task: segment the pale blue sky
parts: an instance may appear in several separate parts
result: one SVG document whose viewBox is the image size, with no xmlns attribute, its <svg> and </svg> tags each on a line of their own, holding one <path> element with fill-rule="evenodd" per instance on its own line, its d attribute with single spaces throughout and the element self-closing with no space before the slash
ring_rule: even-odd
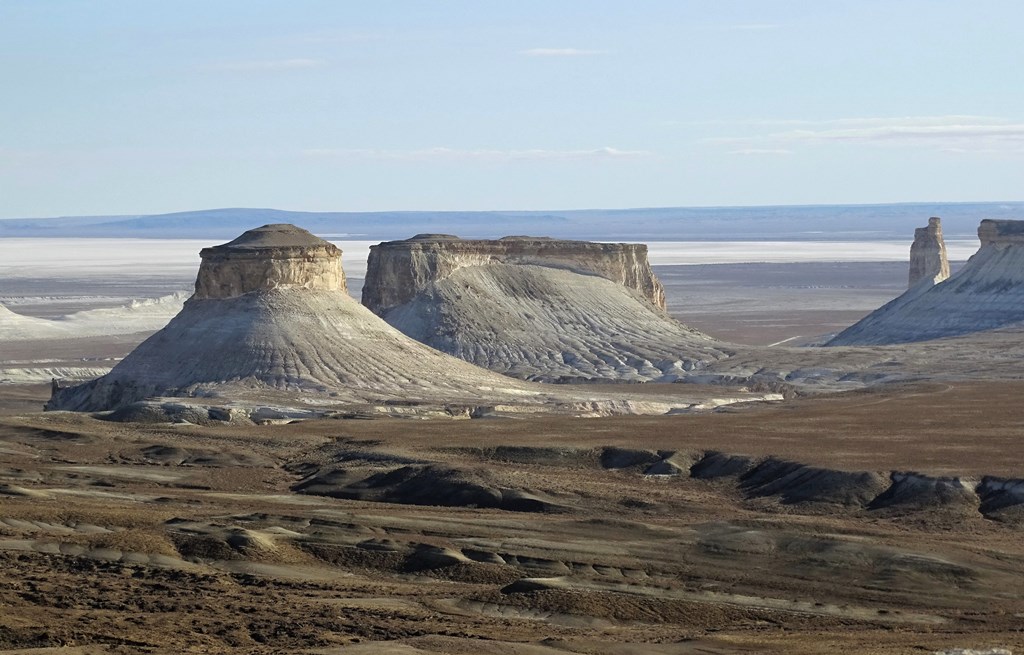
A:
<svg viewBox="0 0 1024 655">
<path fill-rule="evenodd" d="M 270 207 L 299 210 L 502 209 L 1009 200 L 1024 199 L 1024 4 L 1017 0 L 646 0 L 367 1 L 260 0 L 0 0 L 0 217 L 151 213 L 215 207 Z"/>
</svg>

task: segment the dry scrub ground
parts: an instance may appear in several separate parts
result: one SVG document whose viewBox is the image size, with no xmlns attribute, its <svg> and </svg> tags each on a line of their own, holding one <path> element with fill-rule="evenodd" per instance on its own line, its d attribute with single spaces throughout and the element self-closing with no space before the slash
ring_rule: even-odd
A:
<svg viewBox="0 0 1024 655">
<path fill-rule="evenodd" d="M 0 387 L 0 652 L 123 653 L 133 652 L 610 654 L 767 653 L 929 653 L 955 648 L 1024 648 L 1024 540 L 1017 505 L 994 507 L 972 490 L 986 475 L 1024 478 L 1024 465 L 1017 453 L 1024 415 L 1020 402 L 1024 383 L 906 386 L 684 416 L 515 420 L 325 420 L 270 426 L 129 425 L 64 413 L 31 413 L 44 399 L 46 388 Z M 926 473 L 924 487 L 894 489 L 892 471 Z"/>
</svg>

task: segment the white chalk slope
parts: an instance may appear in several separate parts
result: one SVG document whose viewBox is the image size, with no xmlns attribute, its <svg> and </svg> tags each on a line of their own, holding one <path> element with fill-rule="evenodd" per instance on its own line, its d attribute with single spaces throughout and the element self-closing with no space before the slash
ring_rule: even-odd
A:
<svg viewBox="0 0 1024 655">
<path fill-rule="evenodd" d="M 21 315 L 0 304 L 0 341 L 12 341 L 62 339 L 101 336 L 154 331 L 163 327 L 181 309 L 188 294 L 178 293 L 154 299 L 137 300 L 121 307 L 86 310 L 55 319 L 47 319 Z"/>
<path fill-rule="evenodd" d="M 905 293 L 844 331 L 826 345 L 832 346 L 896 344 L 956 336 L 1017 325 L 1024 321 L 1024 241 L 1019 242 L 1018 230 L 1024 231 L 1024 221 L 984 221 L 979 231 L 982 237 L 982 246 L 963 268 L 943 282 L 933 285 L 930 280 L 923 280 Z M 990 235 L 982 234 L 987 225 Z"/>
<path fill-rule="evenodd" d="M 727 355 L 719 342 L 676 321 L 650 303 L 637 292 L 600 277 L 533 265 L 494 263 L 463 268 L 432 284 L 410 301 L 389 311 L 384 318 L 404 333 L 432 347 L 488 369 L 524 379 L 547 381 L 586 379 L 633 381 L 671 381 Z"/>
<path fill-rule="evenodd" d="M 307 393 L 336 403 L 375 402 L 390 398 L 454 401 L 484 397 L 511 399 L 540 395 L 518 383 L 439 353 L 402 335 L 340 290 L 289 289 L 260 291 L 225 299 L 190 299 L 176 318 L 132 352 L 107 375 L 89 383 L 61 391 L 50 408 L 84 411 L 111 409 L 152 396 L 242 396 L 270 390 L 299 394 Z"/>
</svg>

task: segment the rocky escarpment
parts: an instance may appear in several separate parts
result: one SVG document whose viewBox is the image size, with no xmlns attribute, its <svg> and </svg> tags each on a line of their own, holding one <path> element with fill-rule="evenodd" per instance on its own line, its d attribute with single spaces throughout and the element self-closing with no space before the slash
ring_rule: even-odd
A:
<svg viewBox="0 0 1024 655">
<path fill-rule="evenodd" d="M 927 227 L 916 229 L 914 241 L 911 247 L 910 256 L 910 266 L 908 288 L 912 288 L 924 279 L 932 284 L 936 284 L 945 280 L 950 276 L 950 271 L 946 248 L 943 237 L 940 217 L 931 217 Z"/>
<path fill-rule="evenodd" d="M 658 308 L 665 309 L 665 294 L 663 286 L 653 273 L 647 259 L 647 246 L 642 244 L 604 243 L 560 240 L 537 237 L 506 237 L 496 240 L 466 240 L 450 235 L 421 234 L 407 240 L 387 242 L 372 246 L 368 262 L 367 281 L 362 293 L 363 304 L 382 317 L 393 308 L 408 302 L 432 284 L 447 278 L 459 269 L 495 263 L 540 265 L 604 278 L 636 291 Z"/>
<path fill-rule="evenodd" d="M 202 250 L 200 254 L 202 261 L 196 283 L 195 299 L 231 298 L 255 291 L 294 288 L 346 291 L 346 280 L 341 264 L 341 251 L 336 246 L 292 225 L 284 224 L 272 224 L 248 231 L 231 242 Z"/>
<path fill-rule="evenodd" d="M 931 284 L 927 277 L 921 280 L 905 293 L 841 333 L 826 345 L 874 345 L 902 343 L 962 335 L 1010 326 L 1024 321 L 1024 221 L 1003 221 L 983 220 L 978 230 L 981 246 L 977 253 L 955 274 L 937 284 Z"/>
<path fill-rule="evenodd" d="M 398 399 L 409 404 L 445 399 L 449 402 L 511 401 L 539 402 L 542 396 L 513 381 L 454 359 L 414 341 L 386 324 L 346 294 L 339 249 L 305 231 L 290 225 L 269 225 L 248 232 L 230 243 L 204 250 L 195 293 L 168 324 L 134 350 L 107 375 L 84 384 L 57 390 L 46 408 L 85 411 L 112 410 L 150 397 L 215 397 L 244 400 L 280 392 L 304 406 L 316 402 L 339 405 L 358 403 L 384 403 Z"/>
<path fill-rule="evenodd" d="M 455 237 L 422 235 L 410 240 L 384 243 L 372 248 L 362 302 L 393 326 L 414 339 L 475 364 L 510 376 L 539 381 L 674 381 L 729 354 L 725 346 L 669 317 L 665 311 L 663 289 L 646 260 L 646 247 L 626 244 L 600 244 L 517 237 L 491 241 L 464 241 Z"/>
<path fill-rule="evenodd" d="M 47 410 L 113 411 L 104 418 L 129 421 L 264 422 L 331 414 L 345 416 L 416 415 L 471 417 L 518 415 L 540 412 L 590 416 L 699 410 L 709 402 L 680 394 L 665 396 L 595 393 L 533 385 L 488 371 L 433 349 L 402 334 L 349 296 L 341 270 L 341 250 L 291 225 L 272 225 L 250 231 L 224 246 L 204 249 L 195 293 L 163 329 L 151 336 L 104 376 L 80 385 L 55 389 Z M 772 394 L 740 393 L 735 400 L 765 400 Z M 635 300 L 656 311 L 648 301 Z"/>
</svg>

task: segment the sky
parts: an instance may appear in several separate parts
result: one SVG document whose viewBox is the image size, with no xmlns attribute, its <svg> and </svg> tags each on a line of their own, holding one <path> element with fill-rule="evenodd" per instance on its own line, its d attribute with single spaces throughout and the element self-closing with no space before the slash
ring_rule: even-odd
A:
<svg viewBox="0 0 1024 655">
<path fill-rule="evenodd" d="M 1018 0 L 277 0 L 174 0 L 0 0 L 0 218 L 155 213 L 219 207 L 262 207 L 316 211 L 540 209 L 1024 200 L 1024 4 Z"/>
</svg>

